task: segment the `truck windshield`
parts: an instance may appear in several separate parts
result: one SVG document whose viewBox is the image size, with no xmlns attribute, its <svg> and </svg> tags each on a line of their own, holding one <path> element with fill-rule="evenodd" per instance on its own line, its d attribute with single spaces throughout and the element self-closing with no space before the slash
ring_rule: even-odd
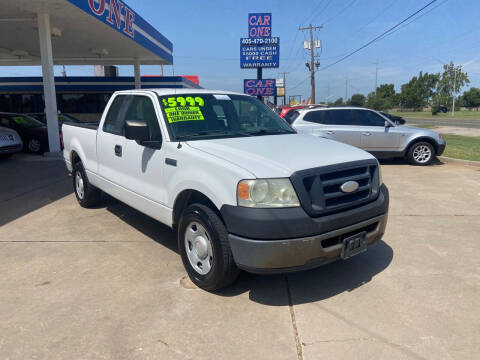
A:
<svg viewBox="0 0 480 360">
<path fill-rule="evenodd" d="M 159 96 L 162 111 L 170 133 L 172 140 L 194 140 L 218 138 L 255 136 L 289 134 L 296 133 L 291 127 L 274 112 L 255 98 L 249 96 L 217 94 L 180 94 L 173 96 Z"/>
</svg>

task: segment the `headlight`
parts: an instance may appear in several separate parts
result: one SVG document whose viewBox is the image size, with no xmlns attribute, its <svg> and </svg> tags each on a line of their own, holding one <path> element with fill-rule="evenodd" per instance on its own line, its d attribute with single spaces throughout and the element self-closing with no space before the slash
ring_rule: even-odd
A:
<svg viewBox="0 0 480 360">
<path fill-rule="evenodd" d="M 237 190 L 237 201 L 239 206 L 263 208 L 288 207 L 295 207 L 300 206 L 298 198 L 294 189 L 289 179 L 285 178 L 279 178 L 277 179 L 269 179 L 243 180 L 238 183 Z"/>
</svg>

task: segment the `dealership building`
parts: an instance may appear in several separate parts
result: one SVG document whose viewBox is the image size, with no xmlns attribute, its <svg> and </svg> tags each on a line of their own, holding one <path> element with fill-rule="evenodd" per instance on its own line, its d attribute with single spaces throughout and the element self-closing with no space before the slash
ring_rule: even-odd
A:
<svg viewBox="0 0 480 360">
<path fill-rule="evenodd" d="M 131 89 L 135 88 L 135 78 L 126 76 L 63 76 L 55 78 L 55 84 L 57 107 L 59 112 L 71 115 L 83 121 L 97 121 L 110 97 L 114 91 Z M 45 112 L 42 77 L 0 77 L 0 112 L 31 113 L 41 113 Z M 197 76 L 141 76 L 141 88 L 200 88 Z"/>
<path fill-rule="evenodd" d="M 57 114 L 59 110 L 70 113 L 97 112 L 101 110 L 112 92 L 120 89 L 152 87 L 199 87 L 195 83 L 182 77 L 165 77 L 147 78 L 141 76 L 141 65 L 164 65 L 173 65 L 173 44 L 124 1 L 116 0 L 2 0 L 0 18 L 0 66 L 42 66 L 42 78 L 0 78 L 0 111 L 46 112 L 50 152 L 60 152 L 60 144 Z M 134 77 L 54 77 L 54 65 L 132 65 Z"/>
</svg>

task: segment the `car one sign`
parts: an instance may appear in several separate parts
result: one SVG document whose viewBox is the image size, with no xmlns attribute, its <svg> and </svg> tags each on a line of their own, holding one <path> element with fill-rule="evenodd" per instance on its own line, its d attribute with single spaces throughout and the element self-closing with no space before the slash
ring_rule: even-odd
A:
<svg viewBox="0 0 480 360">
<path fill-rule="evenodd" d="M 253 96 L 275 96 L 276 92 L 276 83 L 275 79 L 244 79 L 244 93 Z"/>
<path fill-rule="evenodd" d="M 250 38 L 267 38 L 271 37 L 272 17 L 272 13 L 249 13 L 248 16 L 248 30 Z"/>
</svg>

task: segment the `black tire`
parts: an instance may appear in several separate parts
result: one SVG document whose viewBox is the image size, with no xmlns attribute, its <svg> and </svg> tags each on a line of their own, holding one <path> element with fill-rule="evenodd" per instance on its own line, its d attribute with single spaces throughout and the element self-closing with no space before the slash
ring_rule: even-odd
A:
<svg viewBox="0 0 480 360">
<path fill-rule="evenodd" d="M 435 151 L 433 147 L 429 142 L 420 141 L 415 143 L 410 147 L 407 155 L 408 159 L 411 164 L 419 166 L 423 166 L 430 165 L 433 161 L 435 157 Z"/>
<path fill-rule="evenodd" d="M 30 152 L 36 154 L 43 154 L 45 151 L 44 147 L 41 140 L 37 138 L 30 138 L 26 144 L 26 149 Z"/>
<path fill-rule="evenodd" d="M 0 159 L 2 160 L 6 160 L 10 158 L 13 154 L 9 153 L 11 154 L 0 154 Z"/>
<path fill-rule="evenodd" d="M 226 286 L 234 282 L 238 276 L 239 270 L 235 264 L 228 240 L 228 233 L 222 221 L 217 214 L 208 207 L 201 204 L 192 204 L 183 211 L 179 224 L 177 233 L 178 239 L 178 246 L 184 266 L 192 282 L 202 289 L 209 291 L 213 291 Z M 185 240 L 187 228 L 194 222 L 199 223 L 204 227 L 208 234 L 210 240 L 213 256 L 211 268 L 204 276 L 194 269 L 187 255 Z"/>
<path fill-rule="evenodd" d="M 74 163 L 72 174 L 73 184 L 73 189 L 78 202 L 82 207 L 88 208 L 93 206 L 97 204 L 101 201 L 101 190 L 100 190 L 89 183 L 86 173 L 83 166 L 81 162 Z M 83 194 L 77 186 L 77 176 L 78 176 L 82 179 Z"/>
</svg>

